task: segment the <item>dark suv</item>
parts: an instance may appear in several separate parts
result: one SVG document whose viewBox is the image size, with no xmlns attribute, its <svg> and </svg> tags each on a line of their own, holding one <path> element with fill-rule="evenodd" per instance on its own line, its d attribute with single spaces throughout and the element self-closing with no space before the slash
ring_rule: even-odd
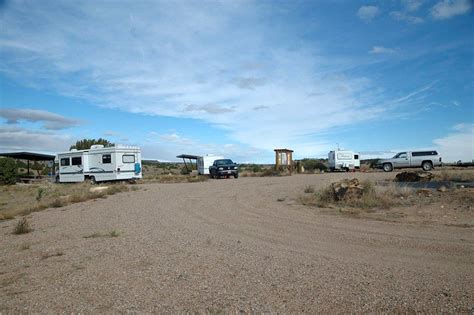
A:
<svg viewBox="0 0 474 315">
<path fill-rule="evenodd" d="M 214 161 L 213 165 L 210 166 L 209 169 L 210 176 L 213 178 L 227 177 L 234 176 L 234 178 L 238 178 L 238 165 L 235 163 L 230 159 L 219 159 Z"/>
</svg>

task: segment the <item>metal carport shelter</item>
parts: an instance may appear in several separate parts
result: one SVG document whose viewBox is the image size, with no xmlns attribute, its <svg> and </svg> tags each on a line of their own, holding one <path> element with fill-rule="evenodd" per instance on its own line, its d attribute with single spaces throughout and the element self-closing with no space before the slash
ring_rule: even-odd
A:
<svg viewBox="0 0 474 315">
<path fill-rule="evenodd" d="M 0 156 L 14 158 L 12 159 L 27 160 L 27 174 L 29 177 L 30 171 L 30 161 L 53 161 L 53 165 L 54 163 L 55 157 L 54 155 L 50 155 L 38 153 L 28 152 L 14 152 L 10 153 L 0 153 Z"/>
<path fill-rule="evenodd" d="M 177 158 L 182 158 L 185 165 L 185 167 L 188 171 L 192 171 L 192 167 L 191 169 L 189 169 L 187 164 L 186 162 L 186 158 L 187 160 L 188 158 L 190 166 L 193 163 L 192 160 L 195 160 L 196 168 L 197 169 L 198 167 L 197 162 L 198 158 L 201 158 L 201 156 L 194 155 L 182 154 L 180 155 L 178 155 Z"/>
</svg>

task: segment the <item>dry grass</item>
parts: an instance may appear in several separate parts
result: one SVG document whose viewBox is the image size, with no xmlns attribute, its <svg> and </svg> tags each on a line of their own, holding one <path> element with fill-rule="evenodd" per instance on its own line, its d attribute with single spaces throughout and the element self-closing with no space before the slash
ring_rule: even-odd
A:
<svg viewBox="0 0 474 315">
<path fill-rule="evenodd" d="M 32 230 L 28 221 L 26 218 L 27 217 L 24 217 L 20 219 L 15 226 L 13 232 L 13 234 L 18 234 L 16 235 L 22 234 L 26 234 L 32 231 Z"/>
<path fill-rule="evenodd" d="M 92 234 L 85 236 L 83 237 L 87 239 L 89 238 L 93 238 L 110 237 L 116 237 L 120 236 L 120 232 L 116 230 L 112 230 L 112 231 L 105 233 L 100 232 L 96 232 Z"/>
<path fill-rule="evenodd" d="M 310 186 L 306 186 L 304 190 L 304 193 L 313 193 L 315 192 L 314 187 L 309 185 Z"/>
<path fill-rule="evenodd" d="M 342 200 L 337 200 L 331 187 L 329 186 L 309 195 L 300 196 L 299 201 L 304 205 L 315 206 L 324 208 L 329 207 L 338 207 L 359 209 L 367 211 L 376 208 L 388 209 L 400 203 L 400 196 L 403 194 L 408 194 L 408 191 L 398 192 L 393 189 L 383 189 L 376 187 L 371 181 L 362 181 L 363 190 L 360 198 L 346 198 Z M 305 187 L 305 193 L 308 191 Z"/>
<path fill-rule="evenodd" d="M 107 183 L 108 190 L 97 192 L 91 192 L 90 189 L 92 186 L 88 183 L 54 184 L 50 182 L 41 184 L 19 184 L 11 186 L 0 186 L 0 220 L 7 220 L 19 215 L 25 215 L 51 207 L 54 208 L 59 208 L 72 203 L 82 202 L 87 200 L 106 197 L 108 195 L 113 195 L 120 192 L 129 191 L 129 185 L 122 183 Z"/>
<path fill-rule="evenodd" d="M 465 182 L 470 181 L 474 181 L 474 170 L 468 169 L 470 170 L 466 169 L 462 171 L 458 170 L 443 170 L 440 172 L 435 174 L 435 180 L 448 181 Z"/>
<path fill-rule="evenodd" d="M 166 175 L 158 175 L 144 179 L 145 182 L 162 183 L 185 183 L 204 182 L 210 179 L 209 178 L 208 176 L 200 175 L 196 176 L 188 175 L 172 174 L 168 174 Z"/>
<path fill-rule="evenodd" d="M 53 257 L 59 257 L 64 255 L 64 253 L 60 251 L 59 251 L 52 253 L 47 253 L 49 252 L 42 254 L 41 259 L 43 260 Z"/>
</svg>

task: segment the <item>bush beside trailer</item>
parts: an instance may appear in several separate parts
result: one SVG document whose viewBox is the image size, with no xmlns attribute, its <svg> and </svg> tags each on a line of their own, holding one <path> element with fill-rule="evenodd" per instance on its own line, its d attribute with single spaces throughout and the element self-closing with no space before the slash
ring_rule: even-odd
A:
<svg viewBox="0 0 474 315">
<path fill-rule="evenodd" d="M 328 162 L 330 171 L 337 171 L 335 170 L 344 171 L 348 171 L 356 169 L 360 169 L 360 157 L 359 153 L 347 150 L 337 150 L 328 152 Z"/>
<path fill-rule="evenodd" d="M 89 150 L 72 150 L 68 152 L 58 153 L 56 159 L 56 163 L 58 163 L 58 169 L 56 177 L 56 182 L 82 182 L 89 179 L 92 183 L 106 181 L 129 180 L 133 180 L 142 178 L 141 151 L 139 147 L 127 146 L 104 147 L 103 145 L 93 145 Z"/>
</svg>

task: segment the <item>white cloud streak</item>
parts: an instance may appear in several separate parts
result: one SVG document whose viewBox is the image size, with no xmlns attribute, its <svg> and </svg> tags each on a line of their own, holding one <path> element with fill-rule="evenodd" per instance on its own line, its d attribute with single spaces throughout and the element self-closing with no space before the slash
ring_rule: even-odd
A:
<svg viewBox="0 0 474 315">
<path fill-rule="evenodd" d="M 463 162 L 470 162 L 474 161 L 474 124 L 468 123 L 460 124 L 453 127 L 453 132 L 449 134 L 444 137 L 436 139 L 433 142 L 437 147 L 441 154 L 444 162 L 457 162 L 459 159 Z"/>
<path fill-rule="evenodd" d="M 444 0 L 439 2 L 432 7 L 430 11 L 431 16 L 436 19 L 442 20 L 449 19 L 458 15 L 462 15 L 468 13 L 472 8 L 472 1 L 468 0 Z"/>
<path fill-rule="evenodd" d="M 4 11 L 1 21 L 0 45 L 3 53 L 0 70 L 3 74 L 27 84 L 55 90 L 62 94 L 85 99 L 94 104 L 136 113 L 199 119 L 224 130 L 234 141 L 242 143 L 244 147 L 271 150 L 276 147 L 289 147 L 311 156 L 324 151 L 330 146 L 318 135 L 327 130 L 373 120 L 394 107 L 385 107 L 373 84 L 368 78 L 339 75 L 340 64 L 338 58 L 328 58 L 315 43 L 306 46 L 303 41 L 297 49 L 280 46 L 274 37 L 274 30 L 258 22 L 260 6 L 253 6 L 251 2 L 113 2 L 54 2 L 50 5 L 33 1 L 27 5 L 11 2 Z M 360 8 L 357 14 L 362 20 L 370 21 L 380 13 L 376 6 L 365 6 Z M 234 27 L 237 20 L 242 27 Z"/>
<path fill-rule="evenodd" d="M 79 124 L 79 121 L 74 119 L 69 118 L 50 112 L 42 110 L 28 109 L 0 108 L 0 117 L 6 119 L 7 124 L 16 124 L 21 120 L 25 121 L 34 122 L 41 122 L 44 124 L 44 128 L 50 130 L 58 130 L 67 128 L 75 126 Z"/>
<path fill-rule="evenodd" d="M 404 21 L 413 24 L 419 24 L 424 22 L 424 19 L 420 17 L 407 14 L 407 13 L 399 11 L 392 11 L 391 13 L 390 11 L 390 16 L 394 19 L 400 21 Z"/>
<path fill-rule="evenodd" d="M 359 8 L 357 12 L 357 16 L 361 19 L 365 21 L 370 21 L 374 19 L 378 14 L 379 16 L 380 11 L 377 6 L 363 6 Z"/>
<path fill-rule="evenodd" d="M 395 49 L 383 47 L 384 46 L 373 46 L 369 53 L 374 54 L 393 54 L 397 51 Z"/>
<path fill-rule="evenodd" d="M 58 152 L 67 151 L 69 147 L 73 142 L 72 136 L 64 135 L 60 135 L 50 132 L 33 131 L 13 126 L 0 126 L 0 147 L 3 152 L 18 151 L 24 151 L 22 150 L 50 153 L 54 154 Z"/>
</svg>

